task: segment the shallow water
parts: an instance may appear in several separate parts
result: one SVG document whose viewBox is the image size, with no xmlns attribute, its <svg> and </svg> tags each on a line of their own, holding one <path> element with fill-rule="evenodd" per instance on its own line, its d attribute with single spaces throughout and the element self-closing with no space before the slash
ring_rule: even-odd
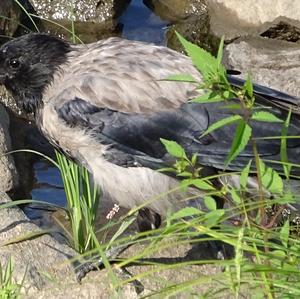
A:
<svg viewBox="0 0 300 299">
<path fill-rule="evenodd" d="M 64 207 L 66 203 L 66 199 L 60 174 L 59 170 L 48 162 L 46 161 L 39 161 L 34 164 L 34 168 L 35 182 L 32 189 L 31 194 L 32 199 L 37 200 L 43 201 L 54 204 Z M 43 224 L 50 216 L 48 212 L 52 212 L 54 209 L 41 209 L 37 206 L 33 205 L 28 205 L 24 210 L 29 217 L 31 219 L 41 223 L 39 224 Z"/>
<path fill-rule="evenodd" d="M 122 35 L 124 38 L 151 42 L 158 44 L 166 44 L 165 33 L 167 23 L 154 14 L 145 6 L 141 0 L 132 0 L 128 8 L 119 19 L 119 20 L 123 25 Z M 32 199 L 56 204 L 60 206 L 65 206 L 66 202 L 66 199 L 59 170 L 54 167 L 46 161 L 39 161 L 34 164 L 35 181 L 36 181 L 31 192 Z M 51 209 L 47 210 L 32 206 L 27 206 L 24 210 L 28 216 L 42 226 L 47 226 L 51 220 Z"/>
<path fill-rule="evenodd" d="M 130 5 L 127 9 L 119 19 L 120 23 L 124 24 L 122 35 L 124 38 L 143 41 L 156 43 L 157 44 L 166 44 L 165 34 L 165 30 L 167 26 L 167 22 L 163 21 L 157 16 L 149 9 L 145 6 L 141 0 L 133 0 Z"/>
</svg>

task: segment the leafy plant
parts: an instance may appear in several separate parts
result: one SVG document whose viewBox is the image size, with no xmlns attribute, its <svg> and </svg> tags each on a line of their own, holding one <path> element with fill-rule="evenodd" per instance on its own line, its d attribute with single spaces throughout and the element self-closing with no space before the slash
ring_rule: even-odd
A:
<svg viewBox="0 0 300 299">
<path fill-rule="evenodd" d="M 299 216 L 290 215 L 290 206 L 295 200 L 295 195 L 285 191 L 284 182 L 278 172 L 268 166 L 260 159 L 255 140 L 252 136 L 251 121 L 258 121 L 275 123 L 279 122 L 283 124 L 281 140 L 281 156 L 285 177 L 289 179 L 292 165 L 288 163 L 286 147 L 287 132 L 291 117 L 291 110 L 285 121 L 268 111 L 258 111 L 255 104 L 256 100 L 250 76 L 249 75 L 242 88 L 231 86 L 226 77 L 225 68 L 221 65 L 223 41 L 221 41 L 219 50 L 216 58 L 178 35 L 186 51 L 203 77 L 203 82 L 198 83 L 194 78 L 188 75 L 178 75 L 168 78 L 172 80 L 197 83 L 198 88 L 205 91 L 204 95 L 198 97 L 192 102 L 211 103 L 218 101 L 225 101 L 231 109 L 235 109 L 240 112 L 210 125 L 200 138 L 224 126 L 235 123 L 236 127 L 230 151 L 226 160 L 226 166 L 242 152 L 248 143 L 252 141 L 254 161 L 250 160 L 240 173 L 240 181 L 238 186 L 226 183 L 226 179 L 222 180 L 222 177 L 237 175 L 229 173 L 220 173 L 214 176 L 205 178 L 201 177 L 201 167 L 197 163 L 197 152 L 189 158 L 182 147 L 174 141 L 161 140 L 169 154 L 178 160 L 172 167 L 161 171 L 172 171 L 179 177 L 185 177 L 184 183 L 206 191 L 208 195 L 204 196 L 204 204 L 209 211 L 204 213 L 192 207 L 188 207 L 173 214 L 169 220 L 172 225 L 188 226 L 199 233 L 208 235 L 214 240 L 220 240 L 234 247 L 235 255 L 234 259 L 226 265 L 223 278 L 226 282 L 223 291 L 229 288 L 237 298 L 243 293 L 242 289 L 246 284 L 246 289 L 256 289 L 256 297 L 279 298 L 296 298 L 300 295 L 297 287 L 300 282 L 298 267 L 300 263 L 299 255 L 294 253 L 299 249 L 300 242 L 291 232 L 299 233 Z M 228 205 L 227 209 L 216 209 L 215 196 L 223 198 Z M 253 169 L 255 165 L 257 175 L 256 188 L 250 187 L 250 170 L 253 174 Z M 223 182 L 223 186 L 216 189 L 211 181 L 219 178 Z M 216 295 L 222 292 L 221 289 L 210 292 Z M 232 99 L 237 99 L 232 104 L 228 103 Z M 248 259 L 250 253 L 254 259 Z M 280 224 L 284 225 L 279 229 Z"/>
<path fill-rule="evenodd" d="M 199 70 L 203 77 L 203 82 L 198 84 L 198 89 L 207 91 L 204 94 L 192 100 L 193 102 L 204 103 L 210 103 L 218 101 L 225 101 L 233 99 L 238 99 L 239 103 L 229 106 L 237 111 L 241 110 L 242 114 L 237 114 L 220 120 L 210 125 L 201 137 L 202 137 L 226 125 L 235 123 L 236 127 L 231 148 L 226 160 L 226 166 L 242 152 L 251 139 L 252 133 L 251 120 L 266 122 L 284 122 L 269 111 L 255 111 L 255 98 L 253 90 L 253 84 L 249 75 L 241 89 L 233 87 L 228 81 L 225 67 L 221 64 L 223 53 L 224 38 L 221 40 L 217 56 L 216 58 L 206 51 L 191 43 L 178 34 L 177 35 L 185 50 L 190 57 L 195 67 Z M 179 81 L 198 82 L 191 75 L 187 78 L 186 74 L 182 76 L 178 75 L 168 79 Z"/>
<path fill-rule="evenodd" d="M 63 182 L 67 200 L 67 208 L 68 214 L 71 224 L 73 245 L 74 249 L 80 253 L 82 253 L 95 248 L 96 246 L 95 241 L 91 232 L 94 232 L 95 224 L 99 207 L 99 201 L 100 195 L 96 186 L 92 182 L 90 175 L 86 169 L 69 160 L 63 155 L 56 151 L 56 155 Z"/>
<path fill-rule="evenodd" d="M 20 292 L 23 286 L 26 273 L 25 271 L 22 281 L 20 283 L 16 283 L 13 278 L 14 267 L 13 262 L 11 257 L 9 257 L 9 258 L 5 266 L 3 266 L 0 262 L 0 298 L 3 299 L 15 299 L 20 298 Z"/>
</svg>

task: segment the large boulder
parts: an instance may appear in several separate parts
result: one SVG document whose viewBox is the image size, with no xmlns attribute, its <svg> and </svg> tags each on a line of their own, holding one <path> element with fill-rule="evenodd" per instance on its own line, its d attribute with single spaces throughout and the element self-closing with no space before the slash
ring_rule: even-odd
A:
<svg viewBox="0 0 300 299">
<path fill-rule="evenodd" d="M 300 69 L 299 58 L 300 52 L 300 48 L 298 44 L 274 39 L 270 39 L 259 37 L 248 37 L 236 41 L 226 47 L 224 60 L 228 68 L 238 70 L 242 72 L 241 76 L 245 78 L 248 72 L 251 74 L 253 81 L 285 92 L 296 96 L 300 96 L 300 79 L 299 75 Z"/>
<path fill-rule="evenodd" d="M 10 122 L 9 121 L 9 117 L 4 107 L 0 103 L 0 190 L 5 191 L 9 191 L 16 187 L 18 183 L 18 176 L 14 162 L 13 157 L 6 153 L 11 150 L 11 141 L 9 131 Z"/>
<path fill-rule="evenodd" d="M 162 19 L 173 22 L 178 22 L 179 20 L 183 20 L 192 16 L 198 15 L 202 15 L 206 10 L 206 5 L 204 0 L 143 0 L 144 4 L 151 9 L 154 13 L 162 18 Z"/>
<path fill-rule="evenodd" d="M 34 16 L 36 13 L 33 8 L 29 1 L 30 0 L 21 0 L 17 1 L 11 0 L 0 0 L 0 43 L 5 41 L 11 37 L 20 35 L 28 32 L 32 30 L 36 30 L 40 25 L 39 19 Z M 29 16 L 30 13 L 33 16 Z"/>
<path fill-rule="evenodd" d="M 30 293 L 51 285 L 51 280 L 41 273 L 46 272 L 55 279 L 67 281 L 67 277 L 74 277 L 74 271 L 68 262 L 67 264 L 67 258 L 77 254 L 65 245 L 59 244 L 55 239 L 48 235 L 43 235 L 32 240 L 24 241 L 23 242 L 13 241 L 19 238 L 31 234 L 40 230 L 38 227 L 31 223 L 22 211 L 16 206 L 11 208 L 0 208 L 0 215 L 1 220 L 0 227 L 0 241 L 1 245 L 0 252 L 1 265 L 5 265 L 9 258 L 13 259 L 14 267 L 13 273 L 15 281 L 21 282 L 25 274 L 25 280 L 24 284 L 26 292 Z M 1 204 L 7 203 L 11 203 L 11 201 L 4 192 L 0 192 L 0 200 Z M 4 246 L 10 241 L 12 244 Z"/>
<path fill-rule="evenodd" d="M 20 283 L 24 280 L 21 291 L 22 298 L 92 298 L 111 298 L 114 294 L 114 289 L 107 271 L 99 271 L 93 275 L 93 281 L 85 280 L 81 285 L 76 282 L 75 275 L 75 270 L 76 262 L 71 263 L 69 259 L 79 255 L 67 245 L 57 241 L 57 239 L 47 234 L 36 235 L 42 230 L 30 221 L 22 211 L 22 210 L 16 207 L 5 208 L 1 207 L 0 212 L 0 263 L 3 268 L 11 258 L 13 265 L 12 275 L 14 283 Z M 124 298 L 137 298 L 136 291 L 132 285 L 127 285 L 119 289 L 119 294 L 123 294 Z M 0 204 L 9 204 L 13 202 L 4 192 L 0 192 Z"/>
<path fill-rule="evenodd" d="M 172 48 L 179 51 L 184 51 L 175 33 L 178 32 L 190 41 L 202 47 L 211 52 L 215 52 L 216 49 L 219 42 L 210 32 L 210 21 L 206 1 L 202 0 L 144 0 L 145 5 L 151 9 L 154 13 L 163 19 L 169 21 L 170 25 L 167 30 L 166 34 L 168 47 Z"/>
<path fill-rule="evenodd" d="M 64 1 L 56 0 L 30 0 L 33 6 L 37 12 L 39 16 L 46 19 L 59 20 L 95 22 L 104 22 L 119 16 L 127 6 L 130 0 L 106 0 L 102 1 L 96 0 L 68 0 Z"/>
<path fill-rule="evenodd" d="M 9 37 L 13 36 L 17 29 L 18 28 L 21 15 L 21 10 L 14 0 L 2 0 L 0 3 L 0 34 L 5 36 L 9 36 Z"/>
<path fill-rule="evenodd" d="M 261 26 L 266 25 L 280 17 L 283 17 L 300 22 L 300 2 L 292 0 L 259 0 L 261 1 L 251 0 L 244 1 L 236 0 L 211 0 L 207 2 L 209 10 L 211 27 L 212 33 L 218 36 L 225 35 L 227 39 L 234 39 L 234 38 L 250 34 L 256 34 L 261 30 Z"/>
</svg>

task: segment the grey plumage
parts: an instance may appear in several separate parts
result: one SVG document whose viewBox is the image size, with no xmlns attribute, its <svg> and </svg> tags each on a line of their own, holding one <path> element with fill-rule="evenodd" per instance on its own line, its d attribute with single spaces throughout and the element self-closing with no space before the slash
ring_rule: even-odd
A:
<svg viewBox="0 0 300 299">
<path fill-rule="evenodd" d="M 170 162 L 170 158 L 159 142 L 159 137 L 173 139 L 182 144 L 189 153 L 198 152 L 200 163 L 222 169 L 232 138 L 231 127 L 211 135 L 209 139 L 198 139 L 213 120 L 217 120 L 226 114 L 219 105 L 184 104 L 189 100 L 198 95 L 196 84 L 163 81 L 171 75 L 188 74 L 201 81 L 201 76 L 187 57 L 168 48 L 145 43 L 113 38 L 87 45 L 70 45 L 57 38 L 41 34 L 31 34 L 5 44 L 0 50 L 0 80 L 14 95 L 19 105 L 29 112 L 34 112 L 38 126 L 47 138 L 56 146 L 88 168 L 106 196 L 126 207 L 132 207 L 150 201 L 148 206 L 164 216 L 169 209 L 177 209 L 186 203 L 179 204 L 180 200 L 192 195 L 201 196 L 201 191 L 194 189 L 188 189 L 186 195 L 180 190 L 171 193 L 167 192 L 178 185 L 178 180 L 153 170 Z M 298 106 L 298 99 L 269 89 L 257 86 L 257 90 L 261 97 L 269 101 L 288 102 Z M 278 160 L 279 146 L 278 140 L 261 143 L 262 153 Z M 259 135 L 271 134 L 279 135 L 279 127 L 264 125 L 253 124 Z M 248 149 L 233 165 L 233 169 L 240 169 L 251 155 Z M 292 160 L 298 162 L 300 143 L 292 140 L 288 145 L 293 149 Z M 289 134 L 294 135 L 299 133 L 299 119 L 294 117 Z M 275 113 L 280 117 L 285 117 L 285 112 L 277 107 Z M 12 67 L 13 58 L 18 61 L 16 69 Z M 169 193 L 159 200 L 154 200 L 158 195 Z M 226 109 L 227 114 L 237 113 Z"/>
</svg>

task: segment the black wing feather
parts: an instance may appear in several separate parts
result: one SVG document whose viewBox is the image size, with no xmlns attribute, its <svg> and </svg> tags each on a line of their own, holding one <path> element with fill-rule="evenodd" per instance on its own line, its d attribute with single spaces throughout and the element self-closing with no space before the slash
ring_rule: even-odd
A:
<svg viewBox="0 0 300 299">
<path fill-rule="evenodd" d="M 289 109 L 289 107 L 291 107 L 295 113 L 299 114 L 300 112 L 300 100 L 298 97 L 292 96 L 274 89 L 258 84 L 254 83 L 253 86 L 254 93 L 258 96 L 260 96 L 264 98 L 264 100 L 269 101 L 272 105 L 277 105 L 285 109 Z M 229 75 L 227 75 L 228 80 L 232 86 L 239 87 L 239 88 L 243 86 L 245 82 L 245 80 L 235 76 Z"/>
<path fill-rule="evenodd" d="M 236 125 L 229 125 L 215 131 L 203 138 L 199 137 L 212 123 L 241 111 L 226 109 L 224 102 L 207 104 L 187 103 L 182 105 L 179 109 L 150 114 L 128 114 L 105 108 L 99 108 L 81 99 L 77 98 L 65 103 L 58 111 L 59 116 L 70 126 L 77 126 L 91 130 L 90 133 L 101 143 L 110 145 L 107 155 L 107 159 L 116 164 L 123 166 L 136 166 L 141 165 L 155 169 L 172 164 L 175 160 L 169 156 L 159 138 L 174 140 L 183 146 L 188 154 L 198 153 L 198 160 L 201 164 L 223 169 L 225 161 L 230 149 Z M 252 121 L 253 137 L 281 136 L 282 123 L 273 123 Z M 280 160 L 280 139 L 257 141 L 258 149 L 262 158 Z M 240 170 L 253 156 L 252 148 L 250 144 L 230 165 L 227 169 Z M 291 138 L 288 142 L 288 155 L 291 162 L 300 163 L 300 140 Z M 288 135 L 300 135 L 300 120 L 293 116 Z M 286 112 L 274 107 L 271 112 L 283 120 L 286 116 Z M 279 166 L 274 167 L 281 170 Z"/>
</svg>

